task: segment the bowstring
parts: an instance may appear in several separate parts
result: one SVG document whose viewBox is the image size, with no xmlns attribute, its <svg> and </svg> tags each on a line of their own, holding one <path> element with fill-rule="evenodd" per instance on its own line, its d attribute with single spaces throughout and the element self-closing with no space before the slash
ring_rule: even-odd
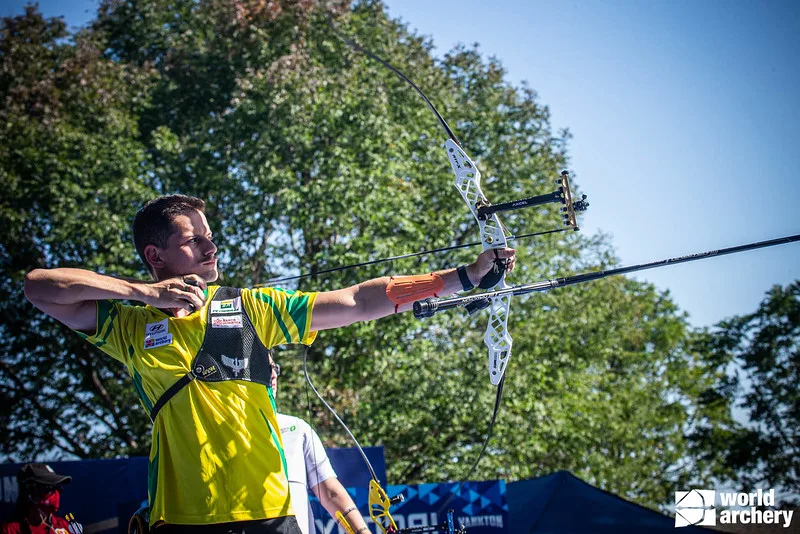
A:
<svg viewBox="0 0 800 534">
<path fill-rule="evenodd" d="M 307 416 L 307 421 L 313 433 L 317 434 L 313 424 L 313 419 L 314 419 L 311 408 L 311 404 L 308 385 L 308 381 L 304 386 L 307 404 L 306 410 Z M 308 379 L 308 375 L 306 367 L 306 362 L 308 350 L 308 346 L 304 346 L 303 355 L 303 368 L 306 379 Z M 316 447 L 313 441 L 313 435 L 312 438 L 312 453 L 315 469 L 315 474 L 318 463 L 316 453 Z M 318 502 L 318 506 L 317 515 L 322 517 L 322 510 L 324 507 L 321 496 L 317 496 Z M 316 518 L 308 518 L 315 521 L 316 521 Z M 316 525 L 314 525 L 315 529 L 316 532 Z"/>
<path fill-rule="evenodd" d="M 309 392 L 309 387 L 328 410 L 332 413 L 335 418 L 342 426 L 355 444 L 370 473 L 371 478 L 380 486 L 380 482 L 372 465 L 362 447 L 349 428 L 339 416 L 337 412 L 329 405 L 321 395 L 311 380 L 307 364 L 308 346 L 304 346 L 303 357 L 303 369 L 306 380 L 305 387 L 309 424 L 313 429 L 311 410 L 311 404 Z M 316 466 L 316 448 L 313 448 L 314 461 Z M 356 507 L 359 514 L 361 513 L 356 502 Z M 370 519 L 372 514 L 367 514 Z M 321 498 L 320 505 L 322 505 Z"/>
<path fill-rule="evenodd" d="M 329 405 L 317 390 L 310 378 L 307 367 L 307 356 L 308 350 L 306 346 L 303 357 L 303 366 L 307 384 L 327 409 L 332 413 L 335 418 L 342 426 L 355 444 L 362 458 L 366 464 L 370 472 L 372 479 L 379 481 L 374 469 L 360 444 L 348 427 L 333 408 Z"/>
</svg>

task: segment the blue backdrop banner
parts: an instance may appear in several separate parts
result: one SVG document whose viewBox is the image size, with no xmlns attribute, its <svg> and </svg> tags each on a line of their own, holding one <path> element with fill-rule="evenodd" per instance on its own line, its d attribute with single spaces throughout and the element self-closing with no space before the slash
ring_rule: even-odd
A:
<svg viewBox="0 0 800 534">
<path fill-rule="evenodd" d="M 466 482 L 459 494 L 455 495 L 459 483 L 404 485 L 391 485 L 387 487 L 387 494 L 391 497 L 402 493 L 405 499 L 402 503 L 392 507 L 391 512 L 399 528 L 437 525 L 444 522 L 449 509 L 453 509 L 456 528 L 460 525 L 466 526 L 469 534 L 504 534 L 509 533 L 507 497 L 505 480 Z M 328 514 L 316 499 L 312 497 L 312 502 L 318 534 L 343 534 L 344 532 Z M 367 522 L 371 533 L 378 534 L 379 530 L 369 518 L 368 507 L 368 487 L 365 485 L 347 489 Z"/>
</svg>

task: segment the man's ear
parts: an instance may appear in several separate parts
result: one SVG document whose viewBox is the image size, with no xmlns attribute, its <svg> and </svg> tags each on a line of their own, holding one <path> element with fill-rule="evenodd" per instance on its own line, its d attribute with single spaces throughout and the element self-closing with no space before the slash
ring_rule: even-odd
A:
<svg viewBox="0 0 800 534">
<path fill-rule="evenodd" d="M 160 249 L 156 246 L 151 244 L 144 247 L 144 254 L 145 258 L 150 265 L 153 269 L 164 268 L 165 263 L 161 256 Z"/>
</svg>

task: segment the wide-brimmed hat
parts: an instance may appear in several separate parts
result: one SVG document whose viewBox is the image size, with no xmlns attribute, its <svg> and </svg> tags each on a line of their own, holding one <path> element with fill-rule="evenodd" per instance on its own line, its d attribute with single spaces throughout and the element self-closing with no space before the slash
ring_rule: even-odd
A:
<svg viewBox="0 0 800 534">
<path fill-rule="evenodd" d="M 44 485 L 53 486 L 59 486 L 71 482 L 71 476 L 57 474 L 49 465 L 40 463 L 28 463 L 21 468 L 17 475 L 18 482 L 21 484 L 31 483 L 32 482 Z"/>
</svg>

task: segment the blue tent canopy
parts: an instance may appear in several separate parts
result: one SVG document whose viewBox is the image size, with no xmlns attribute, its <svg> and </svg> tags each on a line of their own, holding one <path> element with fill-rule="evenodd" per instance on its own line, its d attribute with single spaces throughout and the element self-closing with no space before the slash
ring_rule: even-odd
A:
<svg viewBox="0 0 800 534">
<path fill-rule="evenodd" d="M 668 534 L 708 534 L 714 531 L 697 527 L 686 527 L 676 531 L 674 519 L 655 511 L 627 501 L 620 497 L 590 485 L 566 471 L 559 471 L 547 476 L 507 484 L 507 493 L 510 530 L 517 534 L 624 534 L 629 533 Z"/>
</svg>

